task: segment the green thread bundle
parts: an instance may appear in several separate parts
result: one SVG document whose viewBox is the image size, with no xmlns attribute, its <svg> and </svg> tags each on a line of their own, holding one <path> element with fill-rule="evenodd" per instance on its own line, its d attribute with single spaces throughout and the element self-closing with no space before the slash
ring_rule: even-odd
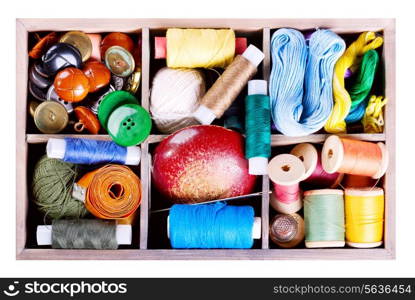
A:
<svg viewBox="0 0 415 300">
<path fill-rule="evenodd" d="M 352 100 L 350 111 L 348 115 L 345 120 L 347 123 L 351 123 L 356 122 L 362 119 L 369 99 L 368 97 L 373 85 L 374 80 L 379 62 L 379 56 L 376 50 L 368 50 L 363 56 L 360 68 L 356 77 L 354 81 L 349 90 L 349 94 Z"/>
<path fill-rule="evenodd" d="M 35 203 L 40 211 L 45 214 L 45 216 L 52 219 L 69 218 L 80 218 L 86 215 L 87 211 L 83 202 L 79 201 L 72 197 L 72 188 L 78 174 L 78 170 L 77 165 L 61 161 L 61 160 L 50 158 L 43 156 L 38 162 L 35 167 L 33 178 L 32 189 Z"/>
</svg>

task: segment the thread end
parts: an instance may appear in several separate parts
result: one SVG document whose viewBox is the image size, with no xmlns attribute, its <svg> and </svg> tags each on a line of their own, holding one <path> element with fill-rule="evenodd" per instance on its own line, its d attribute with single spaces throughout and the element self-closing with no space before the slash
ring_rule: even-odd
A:
<svg viewBox="0 0 415 300">
<path fill-rule="evenodd" d="M 248 48 L 244 51 L 245 52 L 241 55 L 248 60 L 256 67 L 261 63 L 265 56 L 263 52 L 259 49 L 253 45 L 252 44 L 248 46 Z"/>
<path fill-rule="evenodd" d="M 46 151 L 47 153 L 48 158 L 63 159 L 65 155 L 66 145 L 66 141 L 63 139 L 50 138 L 47 143 Z"/>
<path fill-rule="evenodd" d="M 128 165 L 139 165 L 141 158 L 141 151 L 139 147 L 131 146 L 133 147 L 127 147 L 127 152 L 125 160 L 125 164 Z"/>
</svg>

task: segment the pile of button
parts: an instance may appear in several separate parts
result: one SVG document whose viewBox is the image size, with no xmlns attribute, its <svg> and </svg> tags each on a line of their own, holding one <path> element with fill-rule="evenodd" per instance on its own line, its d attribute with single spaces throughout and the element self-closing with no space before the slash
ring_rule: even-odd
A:
<svg viewBox="0 0 415 300">
<path fill-rule="evenodd" d="M 116 142 L 125 146 L 135 145 L 143 141 L 148 135 L 151 129 L 151 121 L 148 113 L 139 105 L 135 95 L 139 87 L 141 74 L 140 61 L 140 44 L 134 42 L 130 36 L 119 32 L 109 33 L 102 39 L 101 34 L 89 34 L 79 31 L 71 31 L 61 35 L 55 32 L 50 33 L 41 38 L 36 35 L 37 41 L 29 53 L 31 60 L 28 89 L 30 93 L 36 100 L 31 100 L 29 108 L 37 128 L 43 133 L 52 134 L 60 132 L 72 124 L 75 131 L 80 132 L 85 130 L 93 134 L 99 134 L 101 125 Z M 101 112 L 100 105 L 105 101 L 107 107 Z M 105 113 L 109 119 L 103 124 L 102 120 Z M 128 99 L 125 108 L 121 108 L 126 99 Z M 121 124 L 114 124 L 117 119 Z M 113 107 L 109 111 L 108 106 Z"/>
</svg>

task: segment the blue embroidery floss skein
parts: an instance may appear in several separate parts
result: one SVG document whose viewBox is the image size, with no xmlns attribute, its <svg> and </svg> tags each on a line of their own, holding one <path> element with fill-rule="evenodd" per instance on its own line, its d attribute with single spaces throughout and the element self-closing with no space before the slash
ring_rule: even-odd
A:
<svg viewBox="0 0 415 300">
<path fill-rule="evenodd" d="M 277 129 L 282 133 L 289 136 L 306 136 L 321 129 L 330 115 L 333 106 L 332 83 L 334 65 L 345 49 L 345 42 L 336 34 L 329 30 L 317 30 L 311 35 L 308 47 L 302 33 L 293 29 L 281 28 L 273 34 L 271 42 L 272 68 L 269 87 L 271 102 L 271 110 L 273 121 Z"/>
<path fill-rule="evenodd" d="M 141 157 L 141 152 L 140 148 L 132 146 L 133 147 L 126 147 L 120 146 L 111 141 L 104 141 L 80 138 L 66 138 L 62 139 L 50 138 L 47 144 L 47 156 L 50 158 L 60 159 L 66 162 L 77 164 L 98 164 L 109 163 L 131 165 L 138 165 Z"/>
<path fill-rule="evenodd" d="M 246 110 L 246 122 L 245 120 L 246 127 L 245 131 L 246 135 L 245 147 L 246 157 L 249 161 L 249 174 L 254 175 L 267 175 L 268 159 L 271 155 L 271 130 L 270 103 L 269 98 L 267 95 L 267 82 L 264 80 L 252 80 L 248 82 L 248 95 L 245 100 Z"/>
<path fill-rule="evenodd" d="M 261 236 L 261 218 L 254 218 L 254 209 L 250 206 L 229 206 L 222 202 L 213 204 L 190 205 L 182 204 L 176 204 L 171 207 L 168 219 L 168 234 L 172 248 L 201 248 L 205 249 L 220 248 L 246 249 L 252 247 L 254 238 L 257 239 Z"/>
</svg>

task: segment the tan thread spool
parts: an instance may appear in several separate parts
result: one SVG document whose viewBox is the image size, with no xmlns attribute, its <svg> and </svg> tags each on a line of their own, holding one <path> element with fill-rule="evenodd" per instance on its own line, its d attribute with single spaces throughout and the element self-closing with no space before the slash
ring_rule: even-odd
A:
<svg viewBox="0 0 415 300">
<path fill-rule="evenodd" d="M 294 248 L 304 240 L 305 233 L 304 226 L 304 219 L 299 215 L 295 213 L 291 214 L 279 214 L 275 216 L 271 222 L 270 229 L 270 239 L 277 245 L 283 248 Z"/>
</svg>

